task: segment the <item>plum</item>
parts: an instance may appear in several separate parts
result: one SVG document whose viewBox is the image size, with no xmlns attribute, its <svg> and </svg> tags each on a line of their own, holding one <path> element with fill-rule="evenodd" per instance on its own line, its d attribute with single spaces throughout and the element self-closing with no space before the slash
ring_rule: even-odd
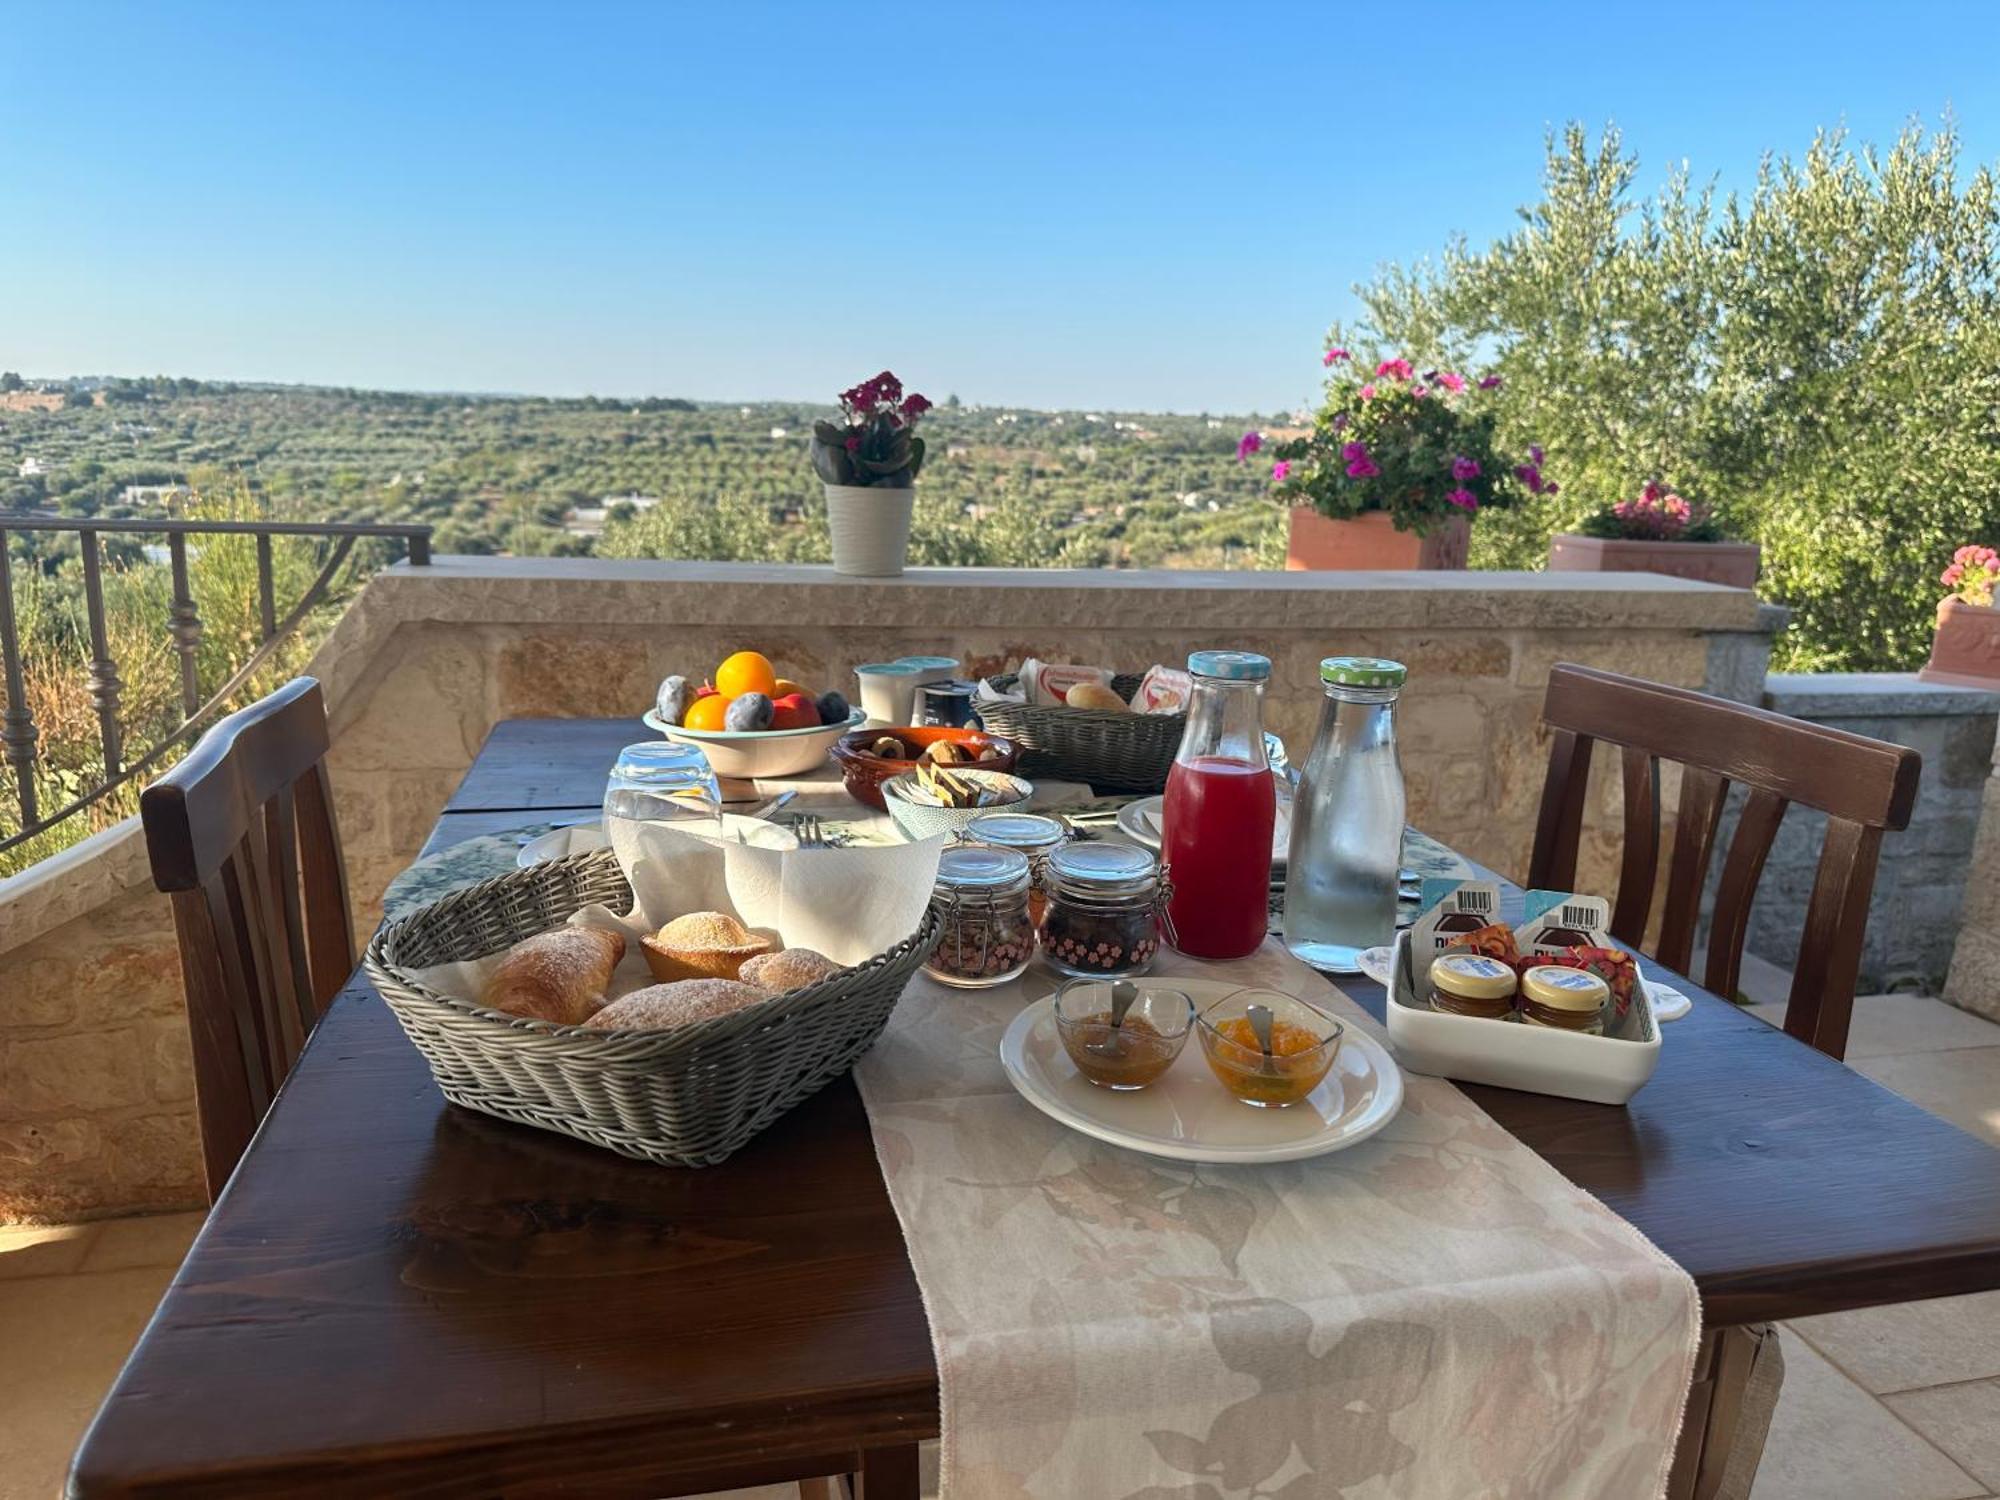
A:
<svg viewBox="0 0 2000 1500">
<path fill-rule="evenodd" d="M 678 674 L 666 677 L 659 686 L 656 701 L 657 714 L 666 724 L 677 727 L 683 723 L 687 708 L 694 695 L 686 677 Z"/>
<path fill-rule="evenodd" d="M 741 732 L 761 731 L 771 728 L 775 707 L 769 696 L 758 692 L 739 694 L 729 704 L 725 714 L 724 725 L 727 730 Z"/>
<path fill-rule="evenodd" d="M 851 716 L 851 708 L 844 696 L 838 690 L 830 690 L 819 697 L 816 705 L 821 723 L 826 725 L 845 724 Z"/>
</svg>

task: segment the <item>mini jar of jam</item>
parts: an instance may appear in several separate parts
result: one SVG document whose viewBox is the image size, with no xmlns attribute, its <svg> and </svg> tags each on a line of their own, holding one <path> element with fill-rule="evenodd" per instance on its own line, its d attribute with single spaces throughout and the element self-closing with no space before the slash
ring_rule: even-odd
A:
<svg viewBox="0 0 2000 1500">
<path fill-rule="evenodd" d="M 1041 930 L 1042 949 L 1051 967 L 1064 974 L 1081 977 L 1140 973 L 1150 965 L 1158 949 L 1160 893 L 1157 862 L 1150 852 L 1137 846 L 1111 843 L 1078 843 L 1059 848 L 1048 857 L 1049 896 Z"/>
<path fill-rule="evenodd" d="M 1429 973 L 1432 988 L 1431 1005 L 1434 1010 L 1450 1014 L 1491 1019 L 1508 1019 L 1513 1013 L 1517 986 L 1515 969 L 1498 959 L 1481 954 L 1447 952 L 1433 959 Z"/>
<path fill-rule="evenodd" d="M 1527 970 L 1520 979 L 1520 1012 L 1524 1023 L 1597 1035 L 1603 1035 L 1605 1009 L 1610 993 L 1608 984 L 1597 975 L 1577 968 L 1540 964 Z"/>
<path fill-rule="evenodd" d="M 1018 850 L 1029 858 L 1033 882 L 1030 892 L 1030 915 L 1038 926 L 1044 917 L 1048 882 L 1047 868 L 1049 856 L 1066 842 L 1067 834 L 1063 825 L 1054 818 L 1032 813 L 995 812 L 972 819 L 966 827 L 964 837 L 968 842 Z"/>
<path fill-rule="evenodd" d="M 976 845 L 946 848 L 940 856 L 932 902 L 942 919 L 941 936 L 925 966 L 928 973 L 945 984 L 967 988 L 991 987 L 1015 978 L 1025 970 L 1034 952 L 1035 930 L 1027 911 L 1031 877 L 1027 857 L 1015 850 Z"/>
</svg>

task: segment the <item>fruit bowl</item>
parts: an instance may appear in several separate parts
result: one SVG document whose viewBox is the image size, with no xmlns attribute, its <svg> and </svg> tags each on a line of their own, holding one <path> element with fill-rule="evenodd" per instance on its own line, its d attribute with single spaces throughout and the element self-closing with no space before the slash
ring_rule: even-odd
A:
<svg viewBox="0 0 2000 1500">
<path fill-rule="evenodd" d="M 857 708 L 841 723 L 788 730 L 739 731 L 690 729 L 667 724 L 654 708 L 642 715 L 644 723 L 671 741 L 699 747 L 718 777 L 750 779 L 793 776 L 819 768 L 833 744 L 862 723 L 864 716 Z"/>
<path fill-rule="evenodd" d="M 940 740 L 977 749 L 988 745 L 1000 752 L 999 758 L 965 765 L 965 769 L 1011 772 L 1019 756 L 1019 747 L 1012 740 L 975 729 L 960 727 L 923 726 L 866 728 L 842 734 L 831 749 L 832 759 L 840 766 L 847 792 L 857 801 L 878 811 L 888 811 L 882 789 L 884 781 L 912 770 L 916 761 L 907 758 L 891 759 L 871 754 L 868 747 L 881 737 L 895 737 L 920 752 Z"/>
<path fill-rule="evenodd" d="M 1012 809 L 1018 812 L 1034 792 L 1033 784 L 1023 778 L 987 769 L 955 766 L 949 768 L 954 774 L 998 792 L 1002 799 L 979 807 L 943 807 L 910 800 L 906 793 L 917 786 L 917 774 L 911 770 L 892 777 L 882 785 L 887 811 L 904 838 L 914 842 L 939 834 L 952 835 L 961 834 L 972 821 L 988 813 Z"/>
</svg>

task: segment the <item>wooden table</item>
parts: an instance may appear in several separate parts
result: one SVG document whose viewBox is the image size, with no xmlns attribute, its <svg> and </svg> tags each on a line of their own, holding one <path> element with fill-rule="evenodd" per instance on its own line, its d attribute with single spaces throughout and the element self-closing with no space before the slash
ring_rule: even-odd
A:
<svg viewBox="0 0 2000 1500">
<path fill-rule="evenodd" d="M 914 1442 L 937 1433 L 937 1384 L 922 1307 L 853 1084 L 841 1079 L 718 1169 L 666 1170 L 444 1105 L 421 1060 L 365 980 L 357 977 L 321 1024 L 79 1451 L 70 1492 L 83 1496 L 656 1496 L 851 1470 L 865 1471 L 867 1500 L 915 1496 Z M 1624 1110 L 1477 1086 L 1467 1089 L 1497 1120 L 1648 1235 L 1691 1273 L 1713 1326 L 2000 1287 L 2000 1153 L 1741 1011 L 1676 979 L 1696 999 L 1692 1016 L 1671 1026 L 1654 1081 Z M 425 847 L 594 810 L 616 749 L 646 735 L 637 721 L 516 721 L 497 726 Z M 1381 989 L 1348 982 L 1345 989 L 1379 1016 Z"/>
</svg>

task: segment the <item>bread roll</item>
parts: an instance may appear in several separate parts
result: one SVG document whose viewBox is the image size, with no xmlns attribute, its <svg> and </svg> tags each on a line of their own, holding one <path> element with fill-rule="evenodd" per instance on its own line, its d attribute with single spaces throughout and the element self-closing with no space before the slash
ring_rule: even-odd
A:
<svg viewBox="0 0 2000 1500">
<path fill-rule="evenodd" d="M 707 977 L 734 979 L 745 960 L 772 950 L 777 944 L 748 930 L 737 918 L 722 912 L 695 912 L 676 917 L 656 933 L 640 940 L 644 957 L 655 979 L 663 983 Z"/>
<path fill-rule="evenodd" d="M 1068 707 L 1077 709 L 1122 712 L 1130 711 L 1127 703 L 1110 687 L 1091 682 L 1083 682 L 1070 689 L 1065 700 Z"/>
<path fill-rule="evenodd" d="M 727 979 L 705 978 L 653 985 L 630 993 L 605 1006 L 585 1023 L 587 1029 L 604 1031 L 672 1029 L 731 1013 L 772 998 L 770 992 L 753 985 Z"/>
<path fill-rule="evenodd" d="M 815 950 L 802 948 L 785 948 L 777 952 L 751 958 L 742 964 L 738 978 L 774 993 L 781 993 L 810 986 L 843 968 Z"/>
<path fill-rule="evenodd" d="M 573 925 L 534 936 L 514 946 L 501 961 L 487 982 L 482 1004 L 512 1014 L 568 1025 L 582 1023 L 600 1008 L 615 968 L 625 953 L 625 939 L 615 932 Z"/>
</svg>

